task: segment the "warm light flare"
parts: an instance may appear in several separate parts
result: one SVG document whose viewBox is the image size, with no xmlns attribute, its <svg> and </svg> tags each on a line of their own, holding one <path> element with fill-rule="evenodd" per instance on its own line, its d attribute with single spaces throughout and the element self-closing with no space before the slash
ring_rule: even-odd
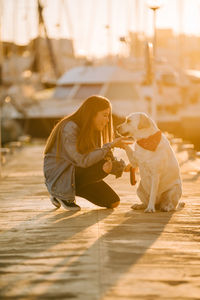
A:
<svg viewBox="0 0 200 300">
<path fill-rule="evenodd" d="M 79 4 L 83 2 L 79 0 L 67 1 L 56 0 L 58 1 L 45 1 L 44 16 L 48 33 L 51 38 L 72 38 L 76 54 L 91 57 L 95 56 L 100 57 L 108 54 L 108 43 L 111 54 L 118 54 L 124 51 L 124 46 L 120 41 L 120 37 L 128 37 L 130 32 L 136 32 L 143 33 L 148 36 L 152 36 L 152 15 L 150 9 L 156 9 L 160 8 L 157 14 L 157 29 L 170 29 L 176 34 L 183 33 L 189 35 L 200 35 L 199 19 L 200 5 L 200 1 L 174 0 L 175 1 L 155 0 L 138 0 L 137 8 L 134 1 L 127 0 L 121 1 L 111 1 L 109 18 L 107 11 L 107 0 L 84 0 L 84 5 Z M 2 37 L 3 41 L 13 41 L 19 44 L 25 44 L 37 36 L 38 32 L 37 1 L 33 0 L 26 1 L 22 0 L 15 1 L 11 0 L 2 0 L 1 20 L 2 26 Z M 109 28 L 109 32 L 105 30 L 105 26 Z M 108 42 L 108 35 L 111 37 Z"/>
<path fill-rule="evenodd" d="M 163 0 L 148 0 L 147 3 L 147 4 L 149 8 L 154 10 L 159 9 L 162 5 L 163 7 Z"/>
</svg>

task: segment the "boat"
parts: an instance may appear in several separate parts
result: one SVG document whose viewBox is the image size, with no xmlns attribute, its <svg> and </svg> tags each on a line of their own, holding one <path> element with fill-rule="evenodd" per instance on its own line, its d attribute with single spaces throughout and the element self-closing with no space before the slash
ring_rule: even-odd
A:
<svg viewBox="0 0 200 300">
<path fill-rule="evenodd" d="M 116 65 L 85 65 L 72 68 L 65 73 L 57 80 L 55 88 L 37 93 L 35 95 L 31 105 L 25 108 L 25 115 L 15 109 L 17 107 L 12 107 L 10 114 L 12 118 L 16 119 L 22 124 L 28 120 L 29 124 L 27 133 L 33 136 L 46 137 L 49 133 L 56 122 L 63 117 L 72 113 L 77 109 L 86 98 L 92 95 L 101 95 L 106 97 L 110 100 L 112 104 L 114 120 L 115 124 L 131 112 L 138 111 L 148 112 L 148 101 L 142 97 L 140 86 L 141 78 L 141 73 L 131 71 Z"/>
</svg>

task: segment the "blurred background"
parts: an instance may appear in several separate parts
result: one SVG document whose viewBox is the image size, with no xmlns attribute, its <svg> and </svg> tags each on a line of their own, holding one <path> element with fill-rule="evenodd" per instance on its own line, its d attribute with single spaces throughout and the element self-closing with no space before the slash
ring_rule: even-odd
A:
<svg viewBox="0 0 200 300">
<path fill-rule="evenodd" d="M 115 125 L 122 121 L 125 116 L 134 111 L 145 111 L 154 118 L 162 130 L 189 141 L 199 150 L 200 131 L 198 128 L 200 116 L 200 0 L 122 0 L 0 0 L 0 114 L 1 136 L 0 140 L 1 145 L 30 136 L 38 138 L 46 138 L 57 121 L 77 109 L 83 100 L 94 93 L 108 97 L 112 104 Z"/>
</svg>

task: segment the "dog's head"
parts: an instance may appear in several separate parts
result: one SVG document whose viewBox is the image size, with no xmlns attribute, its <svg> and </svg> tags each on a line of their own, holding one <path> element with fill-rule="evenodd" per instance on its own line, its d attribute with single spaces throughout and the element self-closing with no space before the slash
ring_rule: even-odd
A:
<svg viewBox="0 0 200 300">
<path fill-rule="evenodd" d="M 117 130 L 120 135 L 125 136 L 129 136 L 134 138 L 135 139 L 146 137 L 147 137 L 153 133 L 153 132 L 157 127 L 151 118 L 147 116 L 147 114 L 140 112 L 136 112 L 138 113 L 133 113 L 129 115 L 126 119 L 126 121 L 117 127 Z"/>
</svg>

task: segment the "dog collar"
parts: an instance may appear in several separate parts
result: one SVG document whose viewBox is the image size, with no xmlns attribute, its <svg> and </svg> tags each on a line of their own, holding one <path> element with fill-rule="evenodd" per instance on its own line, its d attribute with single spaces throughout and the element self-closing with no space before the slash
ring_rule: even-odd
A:
<svg viewBox="0 0 200 300">
<path fill-rule="evenodd" d="M 158 145 L 159 145 L 161 138 L 161 131 L 157 131 L 156 133 L 152 135 L 147 138 L 144 138 L 137 141 L 137 144 L 141 147 L 145 149 L 150 151 L 154 151 L 156 150 Z"/>
</svg>

